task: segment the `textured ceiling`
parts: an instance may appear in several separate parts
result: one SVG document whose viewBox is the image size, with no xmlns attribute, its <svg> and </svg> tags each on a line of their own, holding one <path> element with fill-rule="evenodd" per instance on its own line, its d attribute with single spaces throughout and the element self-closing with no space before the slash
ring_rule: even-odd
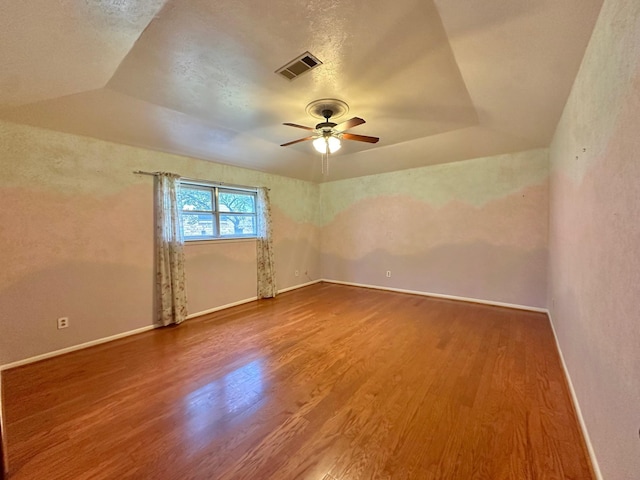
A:
<svg viewBox="0 0 640 480">
<path fill-rule="evenodd" d="M 479 4 L 465 0 L 346 0 L 310 1 L 271 0 L 33 0 L 0 3 L 0 119 L 211 160 L 314 181 L 326 181 L 547 146 L 560 117 L 603 0 L 487 0 Z M 357 115 L 367 121 L 350 132 L 381 137 L 377 145 L 344 141 L 342 149 L 331 157 L 329 175 L 322 176 L 320 157 L 307 142 L 284 148 L 279 144 L 305 136 L 308 132 L 281 125 L 286 121 L 311 126 L 319 121 L 305 113 L 306 104 L 320 98 L 339 98 L 349 103 L 350 111 L 337 122 Z M 274 71 L 308 50 L 324 64 L 290 82 Z"/>
</svg>

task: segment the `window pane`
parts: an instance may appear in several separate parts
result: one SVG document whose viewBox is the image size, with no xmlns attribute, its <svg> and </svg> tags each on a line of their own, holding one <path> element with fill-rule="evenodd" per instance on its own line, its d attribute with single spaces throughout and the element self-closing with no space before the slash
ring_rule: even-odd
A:
<svg viewBox="0 0 640 480">
<path fill-rule="evenodd" d="M 256 232 L 255 217 L 253 216 L 226 214 L 220 214 L 220 236 L 243 236 L 250 235 L 255 236 Z"/>
<path fill-rule="evenodd" d="M 255 195 L 229 191 L 219 190 L 218 198 L 219 204 L 219 208 L 221 212 L 250 213 L 255 213 Z"/>
<path fill-rule="evenodd" d="M 195 213 L 183 213 L 181 214 L 184 237 L 191 240 L 201 238 L 208 238 L 214 236 L 215 231 L 213 214 L 201 213 L 193 214 Z"/>
<path fill-rule="evenodd" d="M 179 208 L 184 211 L 192 211 L 196 210 L 203 211 L 213 211 L 213 204 L 212 189 L 204 188 L 194 188 L 181 186 L 178 190 L 178 196 L 177 196 Z"/>
</svg>

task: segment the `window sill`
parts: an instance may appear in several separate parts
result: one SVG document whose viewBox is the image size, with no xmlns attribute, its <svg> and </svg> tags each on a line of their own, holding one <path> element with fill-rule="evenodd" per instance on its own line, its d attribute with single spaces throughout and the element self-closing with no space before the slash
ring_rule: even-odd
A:
<svg viewBox="0 0 640 480">
<path fill-rule="evenodd" d="M 233 237 L 229 238 L 222 238 L 185 241 L 185 246 L 196 245 L 218 244 L 233 243 L 255 242 L 258 239 L 255 237 Z"/>
</svg>

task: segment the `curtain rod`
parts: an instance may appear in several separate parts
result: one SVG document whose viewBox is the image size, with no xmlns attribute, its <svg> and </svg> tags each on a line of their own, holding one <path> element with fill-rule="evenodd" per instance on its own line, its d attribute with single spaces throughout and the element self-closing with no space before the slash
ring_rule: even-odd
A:
<svg viewBox="0 0 640 480">
<path fill-rule="evenodd" d="M 239 185 L 222 182 L 215 182 L 204 180 L 194 179 L 183 177 L 180 178 L 188 182 L 199 183 L 205 183 L 223 186 L 231 188 L 234 188 L 250 190 L 254 190 L 259 187 L 251 186 Z M 162 172 L 152 172 L 137 170 L 132 173 L 137 174 L 155 176 L 159 175 Z M 268 188 L 266 189 L 269 191 L 272 189 Z"/>
</svg>

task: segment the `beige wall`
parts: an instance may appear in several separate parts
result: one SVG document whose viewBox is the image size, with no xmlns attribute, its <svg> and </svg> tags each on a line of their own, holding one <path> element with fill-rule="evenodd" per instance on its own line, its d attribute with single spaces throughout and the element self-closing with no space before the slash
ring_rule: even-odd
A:
<svg viewBox="0 0 640 480">
<path fill-rule="evenodd" d="M 322 211 L 320 220 L 322 225 L 321 260 L 323 278 L 342 281 L 537 307 L 546 307 L 547 238 L 548 216 L 548 150 L 540 149 L 531 151 L 395 172 L 329 183 L 320 185 Z M 386 271 L 391 271 L 391 278 L 386 277 Z"/>
<path fill-rule="evenodd" d="M 102 141 L 0 122 L 0 159 L 2 166 L 0 181 L 0 250 L 2 257 L 2 275 L 0 279 L 0 365 L 152 325 L 153 318 L 153 177 L 132 174 L 136 169 L 173 171 L 187 177 L 238 184 L 272 187 L 278 288 L 284 288 L 319 278 L 317 209 L 318 186 L 310 183 L 214 163 L 118 145 Z M 187 246 L 187 290 L 190 314 L 253 297 L 256 293 L 255 242 L 212 243 Z M 70 328 L 56 330 L 56 319 L 62 316 L 70 317 Z M 302 272 L 298 278 L 293 275 L 296 269 Z"/>
<path fill-rule="evenodd" d="M 552 171 L 551 187 L 549 305 L 553 323 L 603 477 L 609 480 L 628 480 L 640 478 L 640 409 L 640 45 L 640 3 L 636 0 L 606 0 L 550 150 Z"/>
</svg>

